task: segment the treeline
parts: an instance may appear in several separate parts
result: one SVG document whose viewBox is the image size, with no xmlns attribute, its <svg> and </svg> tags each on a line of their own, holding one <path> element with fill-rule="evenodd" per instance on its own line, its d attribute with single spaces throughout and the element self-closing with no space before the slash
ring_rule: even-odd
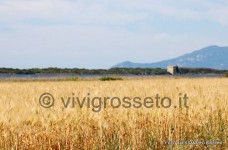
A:
<svg viewBox="0 0 228 150">
<path fill-rule="evenodd" d="M 45 68 L 39 69 L 41 68 L 23 69 L 4 68 L 0 68 L 0 73 L 4 74 L 8 73 L 6 74 L 99 74 L 116 74 L 125 75 L 129 74 L 138 75 L 162 75 L 169 74 L 165 69 L 157 68 L 120 68 L 102 69 L 87 69 L 71 68 L 73 69 L 67 68 Z"/>
<path fill-rule="evenodd" d="M 226 70 L 219 70 L 207 68 L 180 68 L 179 71 L 180 69 L 180 74 L 224 74 L 228 71 Z"/>
<path fill-rule="evenodd" d="M 4 68 L 0 68 L 0 73 L 3 74 L 80 74 L 98 74 L 96 75 L 103 74 L 111 74 L 128 75 L 132 74 L 133 75 L 166 75 L 170 74 L 165 70 L 167 69 L 155 68 L 121 68 L 101 69 L 91 69 L 67 68 L 45 68 L 39 69 L 41 68 L 24 69 Z M 205 68 L 179 68 L 179 73 L 182 74 L 224 74 L 228 71 L 226 70 L 220 70 Z"/>
</svg>

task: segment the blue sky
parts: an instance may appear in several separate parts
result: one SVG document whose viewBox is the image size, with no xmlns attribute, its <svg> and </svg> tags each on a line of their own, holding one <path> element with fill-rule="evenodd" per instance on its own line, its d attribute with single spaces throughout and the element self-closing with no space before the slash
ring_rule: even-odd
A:
<svg viewBox="0 0 228 150">
<path fill-rule="evenodd" d="M 108 68 L 120 62 L 128 60 L 135 62 L 154 62 L 174 57 L 211 45 L 228 46 L 228 1 L 222 0 L 171 0 L 160 0 L 162 1 L 153 0 L 65 0 L 0 0 L 0 67 L 27 68 L 41 67 L 84 68 Z"/>
</svg>

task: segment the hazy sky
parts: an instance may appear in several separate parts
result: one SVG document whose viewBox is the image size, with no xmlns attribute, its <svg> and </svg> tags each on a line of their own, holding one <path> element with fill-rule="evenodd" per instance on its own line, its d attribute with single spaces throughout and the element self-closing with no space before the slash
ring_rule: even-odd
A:
<svg viewBox="0 0 228 150">
<path fill-rule="evenodd" d="M 120 62 L 128 60 L 135 62 L 154 62 L 174 57 L 211 45 L 228 46 L 228 0 L 0 0 L 0 67 L 27 68 L 37 67 L 102 68 L 108 68 Z"/>
</svg>

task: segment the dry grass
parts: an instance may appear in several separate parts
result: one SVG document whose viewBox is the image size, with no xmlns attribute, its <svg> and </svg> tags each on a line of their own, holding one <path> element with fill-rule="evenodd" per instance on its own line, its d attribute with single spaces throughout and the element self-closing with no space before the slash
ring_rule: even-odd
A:
<svg viewBox="0 0 228 150">
<path fill-rule="evenodd" d="M 100 81 L 50 82 L 44 82 L 40 81 L 36 82 L 0 82 L 0 98 L 1 102 L 0 109 L 0 149 L 98 149 L 184 149 L 224 149 L 228 147 L 228 79 L 223 78 L 217 79 L 196 79 L 152 78 L 137 80 L 112 81 L 104 82 Z M 155 108 L 149 109 L 144 107 L 139 109 L 134 108 L 130 109 L 123 108 L 115 109 L 109 107 L 97 113 L 92 111 L 91 108 L 70 108 L 64 109 L 61 103 L 60 97 L 65 96 L 71 96 L 73 92 L 77 97 L 85 97 L 89 92 L 91 97 L 96 96 L 107 96 L 112 97 L 116 96 L 120 97 L 129 96 L 133 97 L 137 96 L 141 97 L 152 96 L 152 97 L 158 93 L 162 96 L 168 96 L 173 99 L 173 103 L 177 103 L 178 93 L 187 93 L 189 98 L 189 109 L 167 108 Z M 165 145 L 166 140 L 175 141 L 222 141 L 223 145 Z M 56 100 L 55 106 L 50 109 L 46 109 L 39 106 L 39 95 L 47 92 L 52 93 Z"/>
</svg>

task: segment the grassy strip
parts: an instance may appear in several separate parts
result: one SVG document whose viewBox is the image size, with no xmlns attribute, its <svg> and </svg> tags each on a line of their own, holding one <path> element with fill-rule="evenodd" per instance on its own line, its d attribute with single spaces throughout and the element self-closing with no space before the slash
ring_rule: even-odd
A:
<svg viewBox="0 0 228 150">
<path fill-rule="evenodd" d="M 116 77 L 104 76 L 106 77 L 102 77 L 98 80 L 105 81 L 113 81 L 118 80 L 122 80 L 124 79 L 120 77 Z"/>
<path fill-rule="evenodd" d="M 77 81 L 80 79 L 77 77 L 66 77 L 64 78 L 6 78 L 0 79 L 0 82 L 8 81 L 17 82 L 31 82 L 46 81 Z"/>
</svg>

